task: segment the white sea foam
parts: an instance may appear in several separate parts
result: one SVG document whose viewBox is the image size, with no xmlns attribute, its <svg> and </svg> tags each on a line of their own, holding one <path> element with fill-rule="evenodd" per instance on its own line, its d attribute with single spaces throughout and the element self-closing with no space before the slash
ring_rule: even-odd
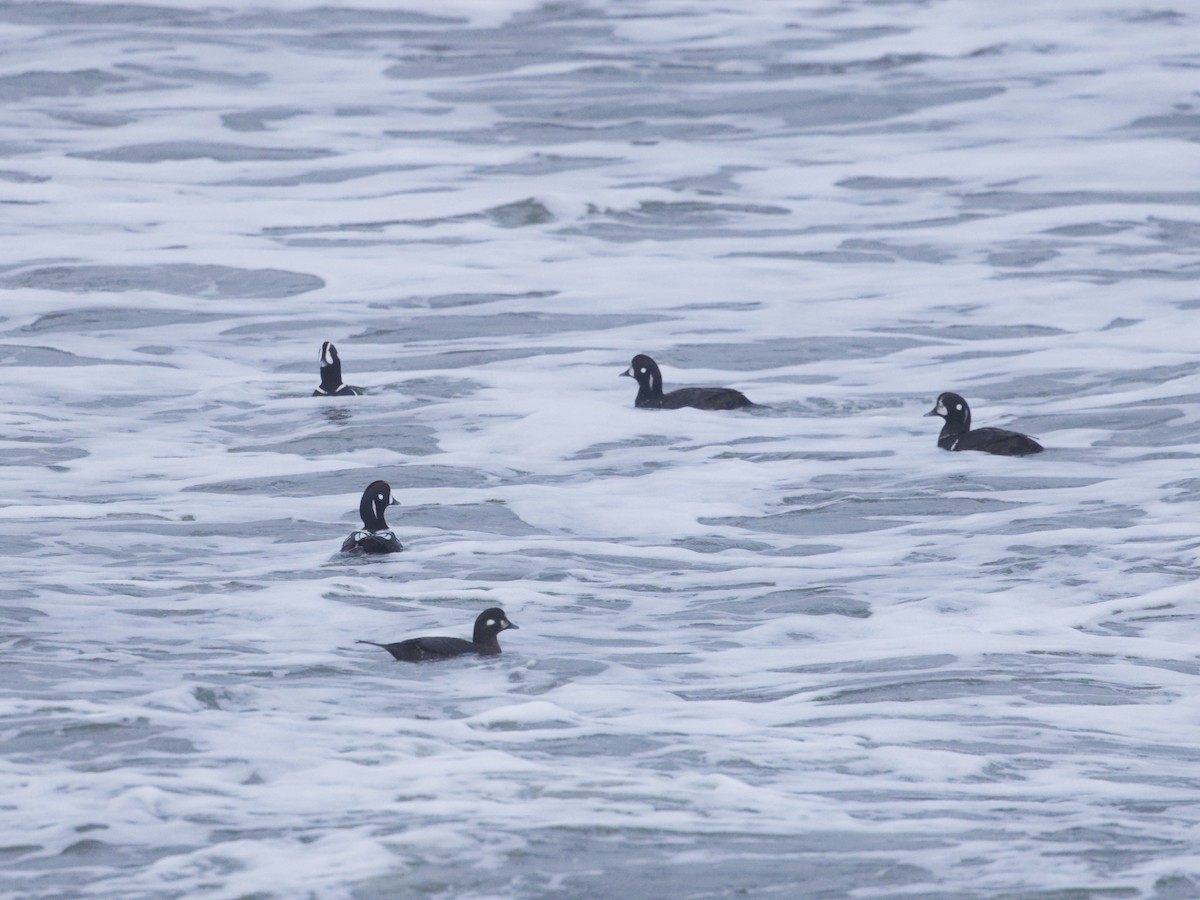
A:
<svg viewBox="0 0 1200 900">
<path fill-rule="evenodd" d="M 269 0 L 247 10 L 192 0 L 85 2 L 0 8 L 6 262 L 0 273 L 0 365 L 8 387 L 0 446 L 0 615 L 7 624 L 1 695 L 0 897 L 1102 896 L 1198 896 L 1196 547 L 1197 459 L 1195 113 L 1186 78 L 1197 67 L 1195 14 L 1076 0 L 1054 4 L 748 2 L 725 8 L 683 0 L 541 5 L 525 0 L 322 4 Z M 977 423 L 1036 433 L 1048 452 L 1025 460 L 937 450 L 938 420 L 920 418 L 943 389 L 965 394 Z M 501 635 L 502 656 L 414 667 L 364 643 L 431 633 L 469 638 L 476 614 L 499 605 L 520 628 Z M 733 413 L 635 410 L 633 380 L 617 376 L 640 351 L 660 361 L 667 387 L 720 383 L 766 407 Z M 377 560 L 340 557 L 365 484 L 385 477 L 400 503 L 388 516 L 406 552 Z M 358 398 L 312 399 L 321 341 L 335 340 Z"/>
</svg>

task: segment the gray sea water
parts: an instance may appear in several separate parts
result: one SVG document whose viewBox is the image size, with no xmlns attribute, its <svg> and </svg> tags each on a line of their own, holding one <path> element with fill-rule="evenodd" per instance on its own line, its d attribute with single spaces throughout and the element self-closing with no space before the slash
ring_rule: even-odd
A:
<svg viewBox="0 0 1200 900">
<path fill-rule="evenodd" d="M 1196 612 L 1200 434 L 1196 312 L 1200 309 L 1200 21 L 1196 7 L 1093 0 L 1005 4 L 947 0 L 606 0 L 369 0 L 356 3 L 0 2 L 0 376 L 0 898 L 56 898 L 1023 898 L 1200 898 L 1200 618 Z M 499 605 L 521 629 L 503 634 L 501 657 L 408 666 L 354 640 L 469 633 L 477 612 Z M 937 449 L 938 420 L 921 418 L 943 389 L 968 397 L 977 422 L 1035 433 L 1048 451 L 1023 460 Z M 637 410 L 623 370 L 636 352 L 657 358 L 667 383 L 735 386 L 766 408 L 735 412 Z M 366 561 L 338 555 L 367 482 L 386 478 L 400 504 L 388 517 L 407 551 Z M 335 341 L 359 398 L 312 399 L 323 340 Z"/>
</svg>

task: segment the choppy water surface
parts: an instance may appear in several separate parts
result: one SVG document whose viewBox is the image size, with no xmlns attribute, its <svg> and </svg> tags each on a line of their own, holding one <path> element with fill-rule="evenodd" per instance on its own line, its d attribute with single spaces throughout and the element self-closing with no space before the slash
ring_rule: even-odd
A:
<svg viewBox="0 0 1200 900">
<path fill-rule="evenodd" d="M 16 898 L 1089 897 L 1200 897 L 1200 621 L 1196 612 L 1199 482 L 1197 10 L 1090 0 L 1015 5 L 956 2 L 479 2 L 239 7 L 165 3 L 0 3 L 0 193 L 5 251 L 0 272 L 2 578 L 0 896 Z M 499 604 L 517 624 L 500 658 L 408 667 L 354 640 L 468 633 L 476 612 Z M 947 388 L 972 400 L 976 421 L 1034 432 L 1051 449 L 1028 460 L 939 452 L 928 406 Z M 739 413 L 637 411 L 623 369 L 636 351 L 657 357 L 669 385 L 730 384 L 770 408 Z M 377 477 L 392 483 L 403 555 L 364 562 L 337 557 L 365 484 Z M 320 341 L 335 340 L 361 399 L 312 400 Z"/>
</svg>

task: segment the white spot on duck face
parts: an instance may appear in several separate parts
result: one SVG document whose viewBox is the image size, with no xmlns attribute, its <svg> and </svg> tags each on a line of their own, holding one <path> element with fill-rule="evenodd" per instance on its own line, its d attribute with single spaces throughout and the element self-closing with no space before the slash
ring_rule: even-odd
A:
<svg viewBox="0 0 1200 900">
<path fill-rule="evenodd" d="M 955 404 L 955 409 L 960 412 L 964 409 L 962 404 Z"/>
<path fill-rule="evenodd" d="M 488 618 L 485 623 L 486 626 L 490 628 L 494 627 L 496 624 L 496 620 Z"/>
<path fill-rule="evenodd" d="M 947 408 L 943 399 L 940 397 L 936 409 L 936 413 L 940 416 L 946 417 L 947 413 Z"/>
</svg>

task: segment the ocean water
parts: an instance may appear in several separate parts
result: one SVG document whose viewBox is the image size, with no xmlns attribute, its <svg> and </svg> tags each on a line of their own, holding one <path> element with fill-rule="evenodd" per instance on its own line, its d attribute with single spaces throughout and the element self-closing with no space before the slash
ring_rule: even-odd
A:
<svg viewBox="0 0 1200 900">
<path fill-rule="evenodd" d="M 1071 0 L 1037 4 L 925 0 L 570 0 L 155 2 L 0 3 L 0 363 L 5 395 L 0 421 L 0 898 L 217 898 L 1155 898 L 1200 897 L 1200 373 L 1196 370 L 1200 299 L 1200 13 L 1193 4 Z M 468 633 L 476 613 L 500 605 L 515 623 L 500 657 L 408 666 L 354 640 Z M 1035 433 L 1048 451 L 1024 460 L 938 450 L 930 405 L 943 389 L 968 397 L 977 422 Z M 667 383 L 735 386 L 766 408 L 739 412 L 637 411 L 624 369 L 639 351 L 659 360 Z M 401 555 L 363 561 L 338 556 L 365 484 L 379 477 L 392 483 Z M 312 399 L 321 341 L 335 341 L 360 398 Z"/>
</svg>

